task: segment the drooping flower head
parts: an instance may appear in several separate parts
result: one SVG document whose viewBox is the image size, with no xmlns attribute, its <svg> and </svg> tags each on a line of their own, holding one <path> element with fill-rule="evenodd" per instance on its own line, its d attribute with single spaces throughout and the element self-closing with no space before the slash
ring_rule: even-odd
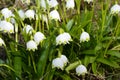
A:
<svg viewBox="0 0 120 80">
<path fill-rule="evenodd" d="M 10 17 L 13 16 L 12 11 L 7 8 L 3 8 L 1 11 L 1 12 L 5 19 Z"/>
<path fill-rule="evenodd" d="M 36 32 L 34 36 L 34 39 L 37 44 L 37 45 L 45 39 L 46 39 L 43 33 L 40 32 Z"/>
<path fill-rule="evenodd" d="M 47 5 L 49 0 L 40 0 L 40 5 L 43 9 L 47 9 Z"/>
<path fill-rule="evenodd" d="M 68 62 L 68 60 L 66 56 L 65 55 L 61 55 L 61 57 L 60 57 L 64 64 L 65 67 Z"/>
<path fill-rule="evenodd" d="M 52 64 L 52 68 L 57 68 L 63 70 L 66 65 L 67 65 L 68 61 L 67 57 L 65 55 L 61 55 L 57 58 L 53 59 Z"/>
<path fill-rule="evenodd" d="M 56 45 L 67 44 L 69 44 L 69 41 L 72 41 L 72 39 L 69 33 L 64 32 L 64 33 L 61 34 L 56 37 Z"/>
<path fill-rule="evenodd" d="M 56 7 L 58 4 L 57 0 L 48 0 L 48 5 L 49 3 L 50 8 Z"/>
<path fill-rule="evenodd" d="M 112 14 L 116 14 L 120 13 L 120 5 L 116 4 L 112 6 L 110 10 L 111 15 Z"/>
<path fill-rule="evenodd" d="M 86 72 L 87 74 L 87 70 L 85 66 L 83 65 L 79 65 L 76 69 L 76 73 L 78 76 L 83 75 L 85 75 Z"/>
<path fill-rule="evenodd" d="M 28 25 L 26 25 L 23 29 L 23 31 L 27 32 L 25 33 L 28 34 L 32 34 L 33 30 L 32 26 Z"/>
<path fill-rule="evenodd" d="M 38 50 L 37 49 L 37 45 L 35 41 L 31 40 L 26 43 L 27 50 L 32 51 Z"/>
<path fill-rule="evenodd" d="M 0 31 L 2 31 L 6 33 L 14 33 L 14 28 L 13 24 L 9 23 L 11 22 L 4 21 L 0 21 Z"/>
<path fill-rule="evenodd" d="M 5 44 L 2 38 L 0 38 L 0 46 L 5 45 Z"/>
<path fill-rule="evenodd" d="M 85 3 L 86 1 L 89 5 L 90 2 L 93 2 L 93 0 L 84 0 Z"/>
<path fill-rule="evenodd" d="M 60 16 L 57 10 L 52 10 L 54 11 L 51 11 L 49 16 L 51 20 L 54 19 L 55 20 L 59 20 L 60 22 Z"/>
<path fill-rule="evenodd" d="M 68 9 L 72 8 L 70 9 L 74 9 L 75 5 L 74 0 L 67 0 L 66 4 L 66 8 Z"/>
<path fill-rule="evenodd" d="M 25 16 L 25 14 L 23 10 L 19 10 L 18 13 L 20 17 L 20 18 L 24 20 Z"/>
<path fill-rule="evenodd" d="M 35 13 L 35 11 L 33 10 L 27 10 L 25 13 L 26 18 L 34 19 Z"/>
<path fill-rule="evenodd" d="M 64 66 L 64 64 L 62 60 L 60 59 L 62 58 L 55 58 L 54 60 L 53 58 L 52 64 L 52 68 L 56 68 L 55 67 L 59 69 L 63 70 Z"/>
<path fill-rule="evenodd" d="M 87 41 L 87 43 L 90 39 L 90 37 L 88 33 L 83 31 L 81 35 L 80 36 L 80 42 L 84 42 Z"/>
</svg>

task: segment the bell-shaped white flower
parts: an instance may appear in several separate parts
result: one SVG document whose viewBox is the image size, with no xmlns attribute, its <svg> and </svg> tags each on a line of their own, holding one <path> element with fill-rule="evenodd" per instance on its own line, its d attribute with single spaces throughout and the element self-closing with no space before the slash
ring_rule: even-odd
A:
<svg viewBox="0 0 120 80">
<path fill-rule="evenodd" d="M 25 12 L 23 10 L 19 10 L 18 13 L 21 19 L 24 19 L 25 17 Z"/>
<path fill-rule="evenodd" d="M 86 1 L 89 5 L 90 2 L 93 2 L 93 0 L 84 0 L 85 3 Z"/>
<path fill-rule="evenodd" d="M 116 4 L 112 6 L 110 12 L 111 10 L 111 14 L 116 14 L 120 13 L 120 5 Z"/>
<path fill-rule="evenodd" d="M 53 10 L 52 12 L 51 10 L 49 17 L 50 15 L 50 19 L 59 20 L 60 22 L 60 16 L 57 10 Z"/>
<path fill-rule="evenodd" d="M 86 72 L 87 74 L 87 70 L 85 66 L 83 65 L 79 65 L 76 69 L 76 73 L 78 76 L 83 75 L 85 75 Z"/>
<path fill-rule="evenodd" d="M 5 44 L 2 38 L 0 38 L 0 46 L 5 45 Z"/>
<path fill-rule="evenodd" d="M 14 28 L 13 24 L 9 23 L 11 22 L 4 21 L 0 21 L 0 31 L 2 31 L 6 33 L 14 33 Z"/>
<path fill-rule="evenodd" d="M 65 55 L 61 55 L 61 57 L 60 57 L 64 64 L 66 67 L 66 65 L 68 62 L 68 60 L 66 56 Z"/>
<path fill-rule="evenodd" d="M 43 9 L 47 9 L 46 8 L 49 0 L 40 0 L 40 5 Z"/>
<path fill-rule="evenodd" d="M 72 39 L 69 33 L 64 32 L 64 33 L 61 34 L 56 37 L 56 45 L 67 44 L 69 44 L 69 41 L 72 41 Z"/>
<path fill-rule="evenodd" d="M 49 0 L 48 5 L 49 3 L 50 8 L 55 7 L 59 4 L 58 3 L 57 0 Z"/>
<path fill-rule="evenodd" d="M 62 60 L 60 59 L 62 58 L 55 58 L 54 60 L 53 58 L 52 64 L 52 68 L 56 68 L 55 67 L 59 69 L 63 70 L 64 66 L 64 64 Z"/>
<path fill-rule="evenodd" d="M 10 17 L 13 16 L 12 11 L 7 8 L 3 8 L 1 11 L 1 12 L 5 19 Z"/>
<path fill-rule="evenodd" d="M 25 30 L 26 34 L 32 34 L 33 30 L 33 27 L 29 25 L 27 25 L 23 28 L 23 30 L 24 32 Z"/>
<path fill-rule="evenodd" d="M 72 8 L 70 9 L 74 9 L 75 5 L 75 4 L 74 0 L 67 0 L 66 4 L 66 8 L 68 9 Z"/>
<path fill-rule="evenodd" d="M 26 18 L 34 19 L 35 13 L 35 11 L 33 10 L 27 10 L 25 13 Z"/>
<path fill-rule="evenodd" d="M 39 32 L 36 32 L 34 36 L 34 40 L 37 44 L 37 45 L 45 39 L 46 39 L 43 33 Z"/>
<path fill-rule="evenodd" d="M 26 43 L 27 49 L 27 50 L 32 51 L 30 50 L 34 51 L 37 50 L 37 45 L 35 41 L 31 40 Z"/>
<path fill-rule="evenodd" d="M 90 39 L 90 37 L 88 33 L 86 32 L 82 32 L 81 36 L 80 37 L 80 42 L 84 42 L 87 41 L 87 43 Z"/>
</svg>

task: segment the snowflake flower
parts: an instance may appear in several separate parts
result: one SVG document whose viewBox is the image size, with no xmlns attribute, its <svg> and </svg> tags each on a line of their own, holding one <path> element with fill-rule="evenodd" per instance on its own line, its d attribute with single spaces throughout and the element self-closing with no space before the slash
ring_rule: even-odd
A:
<svg viewBox="0 0 120 80">
<path fill-rule="evenodd" d="M 56 37 L 56 45 L 67 44 L 69 44 L 69 41 L 72 41 L 72 39 L 69 33 L 64 32 L 64 33 L 61 34 Z"/>
<path fill-rule="evenodd" d="M 32 51 L 30 50 L 34 51 L 37 50 L 37 43 L 36 45 L 35 41 L 31 40 L 26 43 L 27 49 L 27 50 Z"/>
<path fill-rule="evenodd" d="M 43 33 L 40 32 L 36 32 L 34 36 L 34 39 L 37 44 L 37 45 L 45 39 L 46 39 Z"/>
<path fill-rule="evenodd" d="M 88 33 L 86 32 L 82 32 L 81 36 L 80 37 L 80 42 L 83 42 L 91 40 L 90 39 L 90 37 Z"/>
<path fill-rule="evenodd" d="M 79 65 L 76 69 L 76 73 L 78 76 L 83 75 L 85 75 L 86 72 L 87 74 L 87 70 L 85 66 L 83 65 Z"/>
</svg>

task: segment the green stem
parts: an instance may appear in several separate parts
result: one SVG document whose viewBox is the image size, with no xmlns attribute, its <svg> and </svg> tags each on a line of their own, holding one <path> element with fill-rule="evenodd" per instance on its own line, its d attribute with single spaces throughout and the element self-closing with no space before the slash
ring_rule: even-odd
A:
<svg viewBox="0 0 120 80">
<path fill-rule="evenodd" d="M 113 42 L 115 36 L 116 39 L 118 33 L 119 33 L 118 29 L 119 31 L 118 27 L 119 29 L 120 19 L 118 19 L 115 29 L 111 38 L 110 41 L 109 41 L 104 53 L 104 56 L 106 54 L 109 47 L 112 42 Z"/>
<path fill-rule="evenodd" d="M 37 73 L 36 66 L 34 60 L 32 53 L 31 51 L 30 54 L 32 61 L 33 66 L 35 73 Z"/>
<path fill-rule="evenodd" d="M 67 13 L 66 8 L 65 6 L 66 6 L 64 2 L 62 2 L 63 7 L 63 11 L 66 22 L 68 22 L 66 11 Z"/>
<path fill-rule="evenodd" d="M 10 57 L 11 57 L 11 56 L 7 49 L 6 44 L 4 47 L 6 51 L 7 57 L 8 57 L 9 65 L 12 66 L 12 61 Z"/>
<path fill-rule="evenodd" d="M 18 42 L 18 24 L 16 22 L 15 27 L 15 41 L 17 44 L 15 44 L 15 52 L 17 52 L 17 56 L 14 57 L 14 68 L 16 71 L 16 75 L 20 77 L 21 79 L 21 71 L 22 73 L 21 68 L 22 67 L 21 64 L 22 64 L 21 61 L 21 57 L 19 55 L 22 53 L 18 52 L 18 45 L 17 47 Z"/>
</svg>

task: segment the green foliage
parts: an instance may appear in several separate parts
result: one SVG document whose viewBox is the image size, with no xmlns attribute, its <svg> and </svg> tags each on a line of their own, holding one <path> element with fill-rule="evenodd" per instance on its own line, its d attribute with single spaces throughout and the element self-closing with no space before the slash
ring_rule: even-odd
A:
<svg viewBox="0 0 120 80">
<path fill-rule="evenodd" d="M 0 38 L 4 39 L 5 44 L 4 46 L 0 46 L 0 80 L 75 80 L 79 79 L 92 80 L 115 80 L 119 79 L 120 69 L 120 19 L 120 15 L 115 14 L 115 15 L 110 14 L 110 11 L 111 7 L 115 2 L 116 1 L 104 0 L 106 1 L 101 0 L 99 1 L 95 0 L 92 2 L 88 3 L 83 0 L 73 0 L 75 1 L 75 5 L 74 9 L 67 9 L 65 3 L 67 2 L 64 0 L 58 0 L 59 2 L 58 6 L 53 8 L 51 8 L 47 5 L 46 11 L 43 7 L 40 6 L 40 0 L 35 0 L 35 2 L 33 1 L 32 0 L 30 4 L 25 3 L 21 3 L 16 7 L 12 5 L 11 4 L 9 8 L 13 10 L 14 16 L 11 17 L 14 18 L 16 22 L 13 24 L 15 28 L 14 30 L 15 32 L 11 34 L 9 33 L 4 33 L 0 28 Z M 26 43 L 30 40 L 34 40 L 34 34 L 39 31 L 41 32 L 45 35 L 46 39 L 42 41 L 38 46 L 37 44 L 37 50 L 34 51 L 30 50 L 32 51 L 27 50 L 27 48 Z M 52 68 L 53 64 L 52 63 L 53 59 L 60 57 L 62 54 L 66 56 L 67 57 L 69 62 L 66 64 L 63 70 L 56 68 Z M 26 11 L 26 9 L 32 9 L 34 10 L 36 14 L 34 19 L 30 19 L 28 18 L 22 19 L 19 15 L 18 11 L 21 9 L 20 5 L 26 5 L 26 8 L 22 10 Z M 71 41 L 67 44 L 56 45 L 56 37 L 63 32 L 67 32 L 71 35 L 72 41 Z M 82 64 L 86 67 L 88 72 L 83 76 L 84 75 L 77 76 L 76 72 L 75 71 L 76 67 L 81 64 Z M 50 11 L 54 10 L 55 9 L 59 12 L 60 16 L 60 20 L 51 20 L 49 16 Z M 80 36 L 84 30 L 86 32 L 90 34 L 90 41 L 80 42 Z M 27 24 L 32 26 L 33 30 L 34 29 L 31 33 L 27 34 L 26 33 L 23 29 Z M 6 21 L 10 22 L 10 18 L 6 19 L 4 19 L 3 15 L 0 12 L 0 20 L 8 20 Z M 47 21 L 46 23 L 43 18 L 42 14 L 46 15 Z M 5 59 L 1 58 L 2 54 L 7 56 Z"/>
</svg>

